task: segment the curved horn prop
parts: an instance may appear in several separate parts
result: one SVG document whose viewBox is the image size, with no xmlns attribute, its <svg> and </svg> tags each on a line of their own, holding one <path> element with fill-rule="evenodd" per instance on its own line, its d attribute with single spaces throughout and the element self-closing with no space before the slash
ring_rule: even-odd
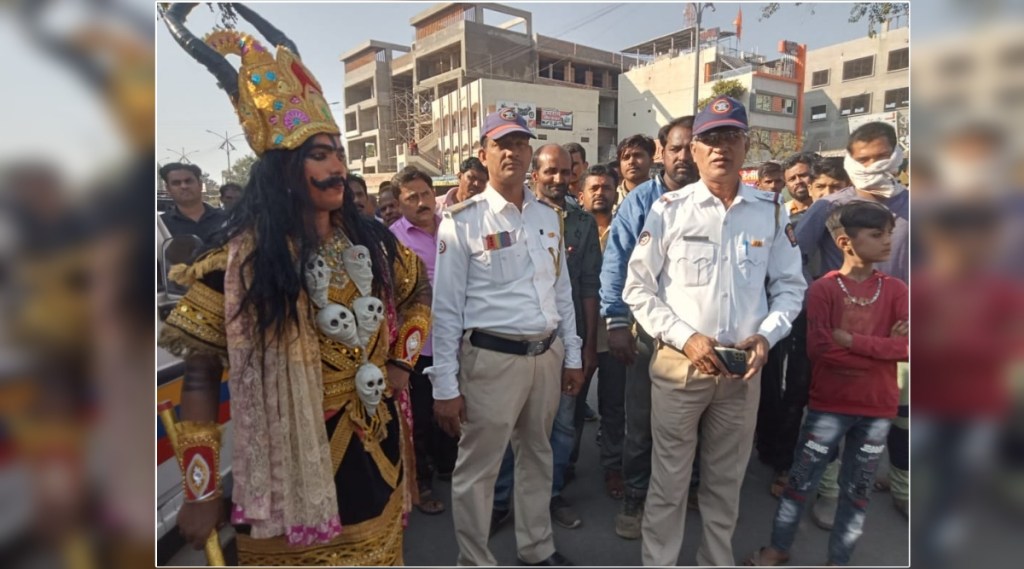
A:
<svg viewBox="0 0 1024 569">
<path fill-rule="evenodd" d="M 42 13 L 51 3 L 45 1 L 23 0 L 17 4 L 18 16 L 26 27 L 31 39 L 41 48 L 57 58 L 67 63 L 74 69 L 80 73 L 90 86 L 101 92 L 106 86 L 109 78 L 102 66 L 90 59 L 88 55 L 70 43 L 45 30 L 41 23 Z"/>
<path fill-rule="evenodd" d="M 238 3 L 233 5 L 234 10 L 246 20 L 252 24 L 273 46 L 282 45 L 287 48 L 298 57 L 301 57 L 296 45 L 280 30 L 244 4 Z"/>
<path fill-rule="evenodd" d="M 190 55 L 209 70 L 215 77 L 221 86 L 229 95 L 234 102 L 238 99 L 238 72 L 224 57 L 193 34 L 187 29 L 184 23 L 189 13 L 197 4 L 191 4 L 173 3 L 163 13 L 165 23 L 177 43 Z"/>
</svg>

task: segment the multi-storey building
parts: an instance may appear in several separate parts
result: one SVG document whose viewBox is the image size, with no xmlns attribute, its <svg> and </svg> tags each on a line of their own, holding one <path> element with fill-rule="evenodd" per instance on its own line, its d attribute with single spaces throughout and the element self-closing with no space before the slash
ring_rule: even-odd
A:
<svg viewBox="0 0 1024 569">
<path fill-rule="evenodd" d="M 638 133 L 654 137 L 660 127 L 677 117 L 695 114 L 693 89 L 697 89 L 698 99 L 711 97 L 713 88 L 719 80 L 735 80 L 744 88 L 740 99 L 747 107 L 752 144 L 747 156 L 747 164 L 756 164 L 771 159 L 776 159 L 797 149 L 802 127 L 801 115 L 806 47 L 793 42 L 779 41 L 779 57 L 769 60 L 766 56 L 737 50 L 729 45 L 734 33 L 714 28 L 700 32 L 700 59 L 695 61 L 695 27 L 690 27 L 626 48 L 622 52 L 635 55 L 642 64 L 620 75 L 618 113 L 620 138 Z"/>
<path fill-rule="evenodd" d="M 345 66 L 345 133 L 352 165 L 366 173 L 394 171 L 405 164 L 414 164 L 436 175 L 453 172 L 462 159 L 476 154 L 480 139 L 479 127 L 484 115 L 500 107 L 518 108 L 535 127 L 539 138 L 559 143 L 578 142 L 588 150 L 588 158 L 605 154 L 615 147 L 617 132 L 616 102 L 618 73 L 636 63 L 630 57 L 534 34 L 531 13 L 492 3 L 445 3 L 434 5 L 410 19 L 416 40 L 409 47 L 371 40 L 341 56 Z"/>
<path fill-rule="evenodd" d="M 850 131 L 860 124 L 873 121 L 886 121 L 896 127 L 902 144 L 906 147 L 909 140 L 909 69 L 910 65 L 909 28 L 896 22 L 883 23 L 880 33 L 872 37 L 865 37 L 809 51 L 807 57 L 804 120 L 806 124 L 803 149 L 818 152 L 824 155 L 839 155 L 844 152 Z"/>
</svg>

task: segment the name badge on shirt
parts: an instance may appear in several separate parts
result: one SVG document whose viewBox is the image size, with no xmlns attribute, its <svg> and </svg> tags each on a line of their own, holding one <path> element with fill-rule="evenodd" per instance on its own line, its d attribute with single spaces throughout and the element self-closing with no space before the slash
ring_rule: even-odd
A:
<svg viewBox="0 0 1024 569">
<path fill-rule="evenodd" d="M 510 230 L 498 233 L 488 235 L 484 237 L 484 249 L 487 251 L 497 250 L 509 247 L 515 243 L 515 236 Z"/>
</svg>

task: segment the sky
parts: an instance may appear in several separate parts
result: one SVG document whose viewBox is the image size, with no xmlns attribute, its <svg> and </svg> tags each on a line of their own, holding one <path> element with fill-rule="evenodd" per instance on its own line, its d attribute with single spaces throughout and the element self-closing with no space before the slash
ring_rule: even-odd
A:
<svg viewBox="0 0 1024 569">
<path fill-rule="evenodd" d="M 370 39 L 408 45 L 414 40 L 410 18 L 432 6 L 435 2 L 317 3 L 293 2 L 249 3 L 255 10 L 287 34 L 297 44 L 305 64 L 323 85 L 327 102 L 341 102 L 332 107 L 337 121 L 342 118 L 344 71 L 339 55 Z M 230 137 L 242 132 L 226 94 L 217 87 L 213 76 L 188 55 L 174 41 L 161 21 L 157 25 L 157 160 L 162 163 L 180 160 L 182 153 L 218 181 L 227 165 L 226 152 L 220 148 L 225 133 Z M 684 3 L 506 2 L 501 4 L 532 12 L 534 33 L 615 52 L 632 45 L 684 28 Z M 851 3 L 808 3 L 782 6 L 772 18 L 758 22 L 763 3 L 714 3 L 716 11 L 704 10 L 702 28 L 717 27 L 731 31 L 739 8 L 743 11 L 742 39 L 737 48 L 772 56 L 781 38 L 806 44 L 809 50 L 866 36 L 867 22 L 848 23 Z M 196 36 L 202 37 L 219 21 L 206 5 L 199 5 L 192 13 L 187 24 Z M 243 135 L 233 139 L 232 161 L 250 152 Z M 240 18 L 238 27 L 253 33 L 252 28 Z M 233 57 L 229 60 L 237 66 L 238 60 Z"/>
</svg>

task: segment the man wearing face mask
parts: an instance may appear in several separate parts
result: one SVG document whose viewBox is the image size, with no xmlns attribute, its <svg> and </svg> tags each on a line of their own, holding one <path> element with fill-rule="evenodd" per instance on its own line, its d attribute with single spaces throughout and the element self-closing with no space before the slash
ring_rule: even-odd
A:
<svg viewBox="0 0 1024 569">
<path fill-rule="evenodd" d="M 886 123 L 872 122 L 857 128 L 850 136 L 844 163 L 844 167 L 852 183 L 850 187 L 815 201 L 796 227 L 796 235 L 805 263 L 805 276 L 812 280 L 823 274 L 841 267 L 843 260 L 842 254 L 833 242 L 824 223 L 836 206 L 858 199 L 877 202 L 889 208 L 897 218 L 893 234 L 891 260 L 875 265 L 878 270 L 907 282 L 908 276 L 908 238 L 909 194 L 894 176 L 903 161 L 903 150 L 898 146 L 895 129 Z M 822 255 L 818 274 L 807 274 L 806 262 L 816 251 Z"/>
<path fill-rule="evenodd" d="M 903 161 L 903 153 L 897 142 L 895 129 L 887 123 L 871 122 L 857 128 L 850 136 L 843 166 L 853 186 L 815 201 L 796 227 L 795 233 L 804 262 L 804 274 L 809 283 L 824 274 L 840 268 L 843 263 L 842 253 L 834 243 L 824 223 L 835 207 L 855 200 L 874 201 L 888 207 L 895 217 L 890 260 L 875 264 L 875 269 L 909 283 L 909 192 L 895 177 Z M 839 461 L 835 460 L 829 467 L 821 479 L 816 500 L 812 510 L 812 518 L 819 527 L 831 529 L 838 504 L 839 489 L 838 484 Z M 897 477 L 904 477 L 905 469 L 894 464 Z M 900 435 L 900 428 L 890 430 L 890 440 Z M 816 270 L 812 272 L 808 261 L 817 257 Z M 890 453 L 901 445 L 890 444 Z"/>
</svg>

